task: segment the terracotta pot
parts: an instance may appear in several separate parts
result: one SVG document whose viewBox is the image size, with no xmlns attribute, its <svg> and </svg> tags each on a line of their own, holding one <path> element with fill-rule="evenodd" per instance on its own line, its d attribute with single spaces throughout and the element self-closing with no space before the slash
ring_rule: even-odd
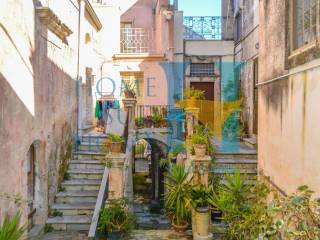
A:
<svg viewBox="0 0 320 240">
<path fill-rule="evenodd" d="M 126 98 L 134 98 L 135 97 L 134 94 L 133 94 L 129 91 L 124 91 L 125 97 Z"/>
<path fill-rule="evenodd" d="M 174 224 L 173 220 L 172 222 L 172 226 L 174 230 L 175 231 L 181 233 L 181 232 L 185 232 L 187 229 L 188 225 L 187 221 L 184 225 L 178 225 Z"/>
<path fill-rule="evenodd" d="M 210 217 L 210 209 L 207 207 L 203 207 L 201 208 L 197 208 L 195 212 L 195 216 L 196 232 L 199 236 L 207 236 L 209 235 Z"/>
<path fill-rule="evenodd" d="M 167 120 L 165 119 L 164 118 L 161 122 L 162 127 L 165 128 L 167 127 Z"/>
<path fill-rule="evenodd" d="M 198 157 L 204 157 L 206 153 L 206 145 L 204 144 L 194 144 L 193 146 L 195 151 L 195 155 Z"/>
<path fill-rule="evenodd" d="M 120 153 L 121 151 L 122 146 L 122 142 L 110 142 L 110 152 L 113 153 Z"/>
</svg>

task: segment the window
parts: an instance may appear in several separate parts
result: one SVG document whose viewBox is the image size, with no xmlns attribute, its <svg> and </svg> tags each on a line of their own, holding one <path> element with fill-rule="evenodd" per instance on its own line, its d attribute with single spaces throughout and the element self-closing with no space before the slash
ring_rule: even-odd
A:
<svg viewBox="0 0 320 240">
<path fill-rule="evenodd" d="M 319 0 L 292 0 L 291 15 L 291 29 L 292 27 L 291 36 L 291 51 L 293 51 L 304 46 L 315 42 L 316 41 L 319 25 Z"/>
<path fill-rule="evenodd" d="M 191 63 L 190 68 L 190 75 L 193 77 L 212 77 L 215 75 L 214 72 L 214 63 Z"/>
<path fill-rule="evenodd" d="M 127 71 L 129 72 L 124 71 L 126 72 L 120 72 L 121 77 L 123 82 L 126 83 L 128 83 L 135 88 L 136 92 L 137 99 L 138 103 L 142 101 L 143 100 L 144 92 L 144 72 L 133 72 Z M 120 90 L 123 92 L 123 89 Z M 123 85 L 122 87 L 124 87 Z"/>
<path fill-rule="evenodd" d="M 240 10 L 239 13 L 236 15 L 235 20 L 234 35 L 236 43 L 237 42 L 241 40 L 242 32 L 242 16 Z"/>
</svg>

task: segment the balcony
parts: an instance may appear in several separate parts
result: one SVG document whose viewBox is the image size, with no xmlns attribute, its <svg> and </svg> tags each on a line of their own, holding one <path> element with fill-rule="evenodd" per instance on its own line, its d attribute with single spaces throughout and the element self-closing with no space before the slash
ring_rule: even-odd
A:
<svg viewBox="0 0 320 240">
<path fill-rule="evenodd" d="M 115 59 L 128 59 L 133 58 L 131 59 L 148 58 L 164 58 L 164 54 L 156 54 L 155 32 L 153 29 L 139 28 L 120 28 L 120 54 L 113 55 Z"/>
<path fill-rule="evenodd" d="M 185 40 L 221 40 L 222 34 L 222 29 L 221 31 L 222 23 L 222 18 L 219 16 L 198 16 L 200 17 L 194 16 L 191 17 L 189 16 L 185 17 L 184 18 L 184 26 L 185 30 L 184 37 Z"/>
</svg>

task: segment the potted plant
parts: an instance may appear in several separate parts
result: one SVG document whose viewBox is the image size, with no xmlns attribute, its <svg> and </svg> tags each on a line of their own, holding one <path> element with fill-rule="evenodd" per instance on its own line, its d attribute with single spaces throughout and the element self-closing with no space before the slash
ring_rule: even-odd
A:
<svg viewBox="0 0 320 240">
<path fill-rule="evenodd" d="M 135 118 L 135 126 L 138 128 L 143 128 L 144 124 L 144 119 L 142 117 L 139 117 Z"/>
<path fill-rule="evenodd" d="M 113 240 L 119 240 L 122 236 L 126 235 L 135 228 L 136 224 L 136 218 L 134 214 L 129 212 L 127 202 L 123 199 L 113 199 L 108 201 L 105 207 L 101 210 L 100 215 L 98 226 L 99 232 L 107 236 L 108 239 Z"/>
<path fill-rule="evenodd" d="M 129 82 L 125 81 L 124 84 L 124 92 L 125 98 L 136 98 L 136 87 L 134 83 L 135 82 Z"/>
<path fill-rule="evenodd" d="M 172 220 L 171 224 L 175 231 L 180 232 L 185 232 L 188 226 L 188 218 L 190 215 L 189 200 L 188 202 L 189 196 L 190 182 L 189 175 L 184 166 L 172 164 L 172 165 L 169 171 L 166 175 L 167 179 L 166 184 L 167 188 L 167 192 L 165 194 L 165 206 L 167 210 L 172 216 Z"/>
<path fill-rule="evenodd" d="M 108 148 L 111 153 L 120 153 L 121 151 L 122 146 L 124 141 L 122 136 L 121 136 L 117 134 L 109 134 L 108 137 L 107 144 Z"/>
<path fill-rule="evenodd" d="M 207 147 L 208 141 L 207 137 L 204 134 L 200 133 L 196 133 L 192 135 L 191 139 L 194 150 L 195 155 L 198 157 L 203 157 L 205 156 Z"/>
<path fill-rule="evenodd" d="M 177 161 L 177 158 L 179 154 L 186 154 L 186 147 L 184 143 L 176 143 L 178 144 L 173 144 L 173 145 L 168 155 L 169 158 L 175 162 Z"/>
<path fill-rule="evenodd" d="M 185 89 L 184 94 L 184 98 L 187 105 L 187 107 L 194 108 L 198 107 L 197 106 L 197 101 L 200 100 L 205 100 L 204 91 L 193 88 L 195 87 L 191 87 L 189 88 Z"/>
<path fill-rule="evenodd" d="M 152 116 L 146 116 L 148 117 L 144 118 L 145 127 L 147 128 L 151 128 L 152 126 Z"/>
<path fill-rule="evenodd" d="M 209 230 L 211 213 L 210 209 L 211 209 L 210 199 L 212 199 L 213 195 L 213 191 L 207 187 L 203 185 L 192 186 L 190 193 L 190 201 L 193 209 L 192 214 L 193 232 L 202 237 L 203 236 L 208 236 L 209 234 Z"/>
<path fill-rule="evenodd" d="M 154 114 L 153 112 L 152 118 L 153 126 L 156 128 L 160 128 L 162 120 L 162 118 L 161 114 L 160 114 L 156 112 Z"/>
</svg>

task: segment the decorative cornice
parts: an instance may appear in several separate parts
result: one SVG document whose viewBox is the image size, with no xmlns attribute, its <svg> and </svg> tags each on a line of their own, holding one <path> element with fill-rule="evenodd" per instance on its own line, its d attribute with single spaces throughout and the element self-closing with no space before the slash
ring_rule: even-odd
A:
<svg viewBox="0 0 320 240">
<path fill-rule="evenodd" d="M 102 27 L 102 24 L 99 19 L 91 4 L 88 0 L 84 0 L 85 2 L 85 10 L 87 15 L 89 19 L 88 20 L 93 26 L 96 30 L 96 31 L 100 31 Z"/>
<path fill-rule="evenodd" d="M 49 7 L 36 7 L 36 11 L 40 19 L 41 23 L 42 23 L 49 28 L 48 29 L 54 33 L 62 40 L 63 40 L 73 32 L 63 23 L 61 21 Z"/>
</svg>

